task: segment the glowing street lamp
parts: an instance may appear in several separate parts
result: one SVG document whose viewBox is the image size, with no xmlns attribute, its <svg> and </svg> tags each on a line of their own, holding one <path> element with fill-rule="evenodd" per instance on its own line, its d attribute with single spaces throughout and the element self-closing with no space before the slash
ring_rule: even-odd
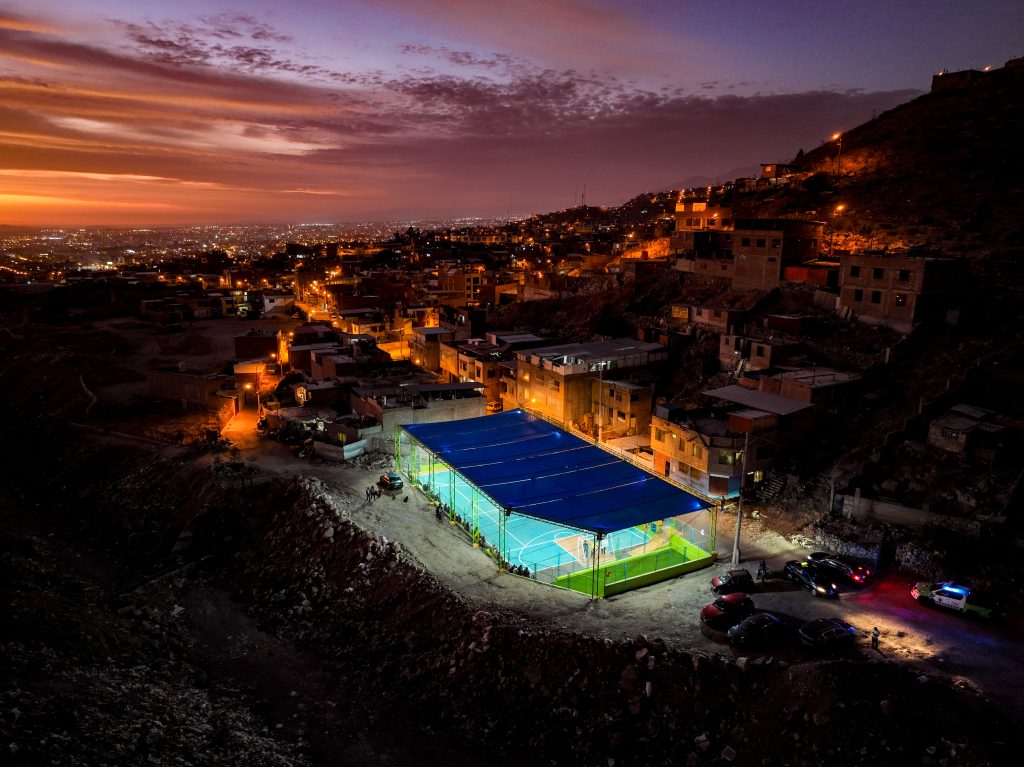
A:
<svg viewBox="0 0 1024 767">
<path fill-rule="evenodd" d="M 837 152 L 837 168 L 836 175 L 837 177 L 841 176 L 841 166 L 842 144 L 842 132 L 838 132 L 832 135 L 832 140 L 837 142 L 838 151 Z"/>
<path fill-rule="evenodd" d="M 830 231 L 829 254 L 830 259 L 833 255 L 834 249 L 834 236 L 836 224 L 836 217 L 844 210 L 845 206 L 844 204 L 838 204 L 835 208 L 832 215 L 832 223 Z"/>
</svg>

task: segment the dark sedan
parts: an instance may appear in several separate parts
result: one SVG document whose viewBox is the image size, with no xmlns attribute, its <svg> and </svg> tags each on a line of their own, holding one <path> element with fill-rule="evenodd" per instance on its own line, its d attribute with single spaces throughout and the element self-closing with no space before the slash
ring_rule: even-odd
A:
<svg viewBox="0 0 1024 767">
<path fill-rule="evenodd" d="M 735 592 L 720 597 L 703 608 L 700 613 L 701 620 L 709 626 L 719 628 L 728 628 L 738 623 L 753 613 L 755 607 L 753 602 L 748 595 L 742 592 Z"/>
<path fill-rule="evenodd" d="M 784 632 L 784 625 L 781 619 L 772 614 L 763 612 L 752 615 L 728 630 L 727 637 L 730 642 L 739 646 L 756 646 L 768 644 L 777 641 Z"/>
<path fill-rule="evenodd" d="M 841 618 L 820 618 L 807 622 L 799 631 L 799 635 L 802 642 L 809 646 L 822 649 L 845 647 L 851 646 L 856 641 L 856 629 L 850 624 Z"/>
<path fill-rule="evenodd" d="M 838 597 L 838 589 L 833 575 L 826 568 L 819 568 L 814 562 L 803 562 L 795 560 L 785 563 L 784 574 L 787 579 L 798 583 L 808 589 L 815 596 Z"/>
<path fill-rule="evenodd" d="M 814 563 L 820 568 L 825 568 L 835 575 L 837 580 L 841 580 L 853 586 L 864 586 L 873 572 L 868 566 L 850 558 L 837 555 L 832 555 L 822 552 L 814 552 L 809 555 L 809 560 Z"/>
<path fill-rule="evenodd" d="M 754 582 L 752 575 L 747 569 L 733 569 L 711 579 L 711 587 L 713 592 L 720 595 L 741 591 L 746 592 L 753 590 Z"/>
</svg>

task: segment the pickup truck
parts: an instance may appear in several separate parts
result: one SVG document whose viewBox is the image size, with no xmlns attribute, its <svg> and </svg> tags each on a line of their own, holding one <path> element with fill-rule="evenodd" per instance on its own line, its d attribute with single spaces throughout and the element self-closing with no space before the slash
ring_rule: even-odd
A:
<svg viewBox="0 0 1024 767">
<path fill-rule="evenodd" d="M 932 583 L 918 582 L 911 590 L 911 596 L 920 603 L 930 605 L 935 605 L 963 613 L 972 617 L 993 618 L 996 612 L 994 606 L 974 596 L 969 588 L 949 582 Z"/>
</svg>

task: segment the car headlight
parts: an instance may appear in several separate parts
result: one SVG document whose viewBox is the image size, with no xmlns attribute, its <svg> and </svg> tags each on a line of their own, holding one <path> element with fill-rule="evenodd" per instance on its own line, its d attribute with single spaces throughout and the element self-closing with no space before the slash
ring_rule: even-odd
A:
<svg viewBox="0 0 1024 767">
<path fill-rule="evenodd" d="M 816 589 L 818 592 L 825 593 L 826 589 L 824 587 L 820 586 L 816 586 Z"/>
</svg>

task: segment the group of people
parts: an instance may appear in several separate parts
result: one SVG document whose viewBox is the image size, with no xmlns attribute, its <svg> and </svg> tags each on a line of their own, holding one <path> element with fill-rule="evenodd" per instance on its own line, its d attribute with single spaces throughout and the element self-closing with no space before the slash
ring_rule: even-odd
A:
<svg viewBox="0 0 1024 767">
<path fill-rule="evenodd" d="M 583 561 L 589 563 L 593 557 L 598 553 L 598 545 L 596 542 L 592 547 L 590 542 L 587 538 L 583 538 L 582 543 Z M 600 545 L 600 554 L 602 558 L 607 558 L 608 552 L 606 543 L 602 542 Z"/>
<path fill-rule="evenodd" d="M 383 495 L 383 491 L 379 488 L 373 485 L 366 487 L 365 494 L 367 502 L 371 503 L 375 500 Z"/>
</svg>

